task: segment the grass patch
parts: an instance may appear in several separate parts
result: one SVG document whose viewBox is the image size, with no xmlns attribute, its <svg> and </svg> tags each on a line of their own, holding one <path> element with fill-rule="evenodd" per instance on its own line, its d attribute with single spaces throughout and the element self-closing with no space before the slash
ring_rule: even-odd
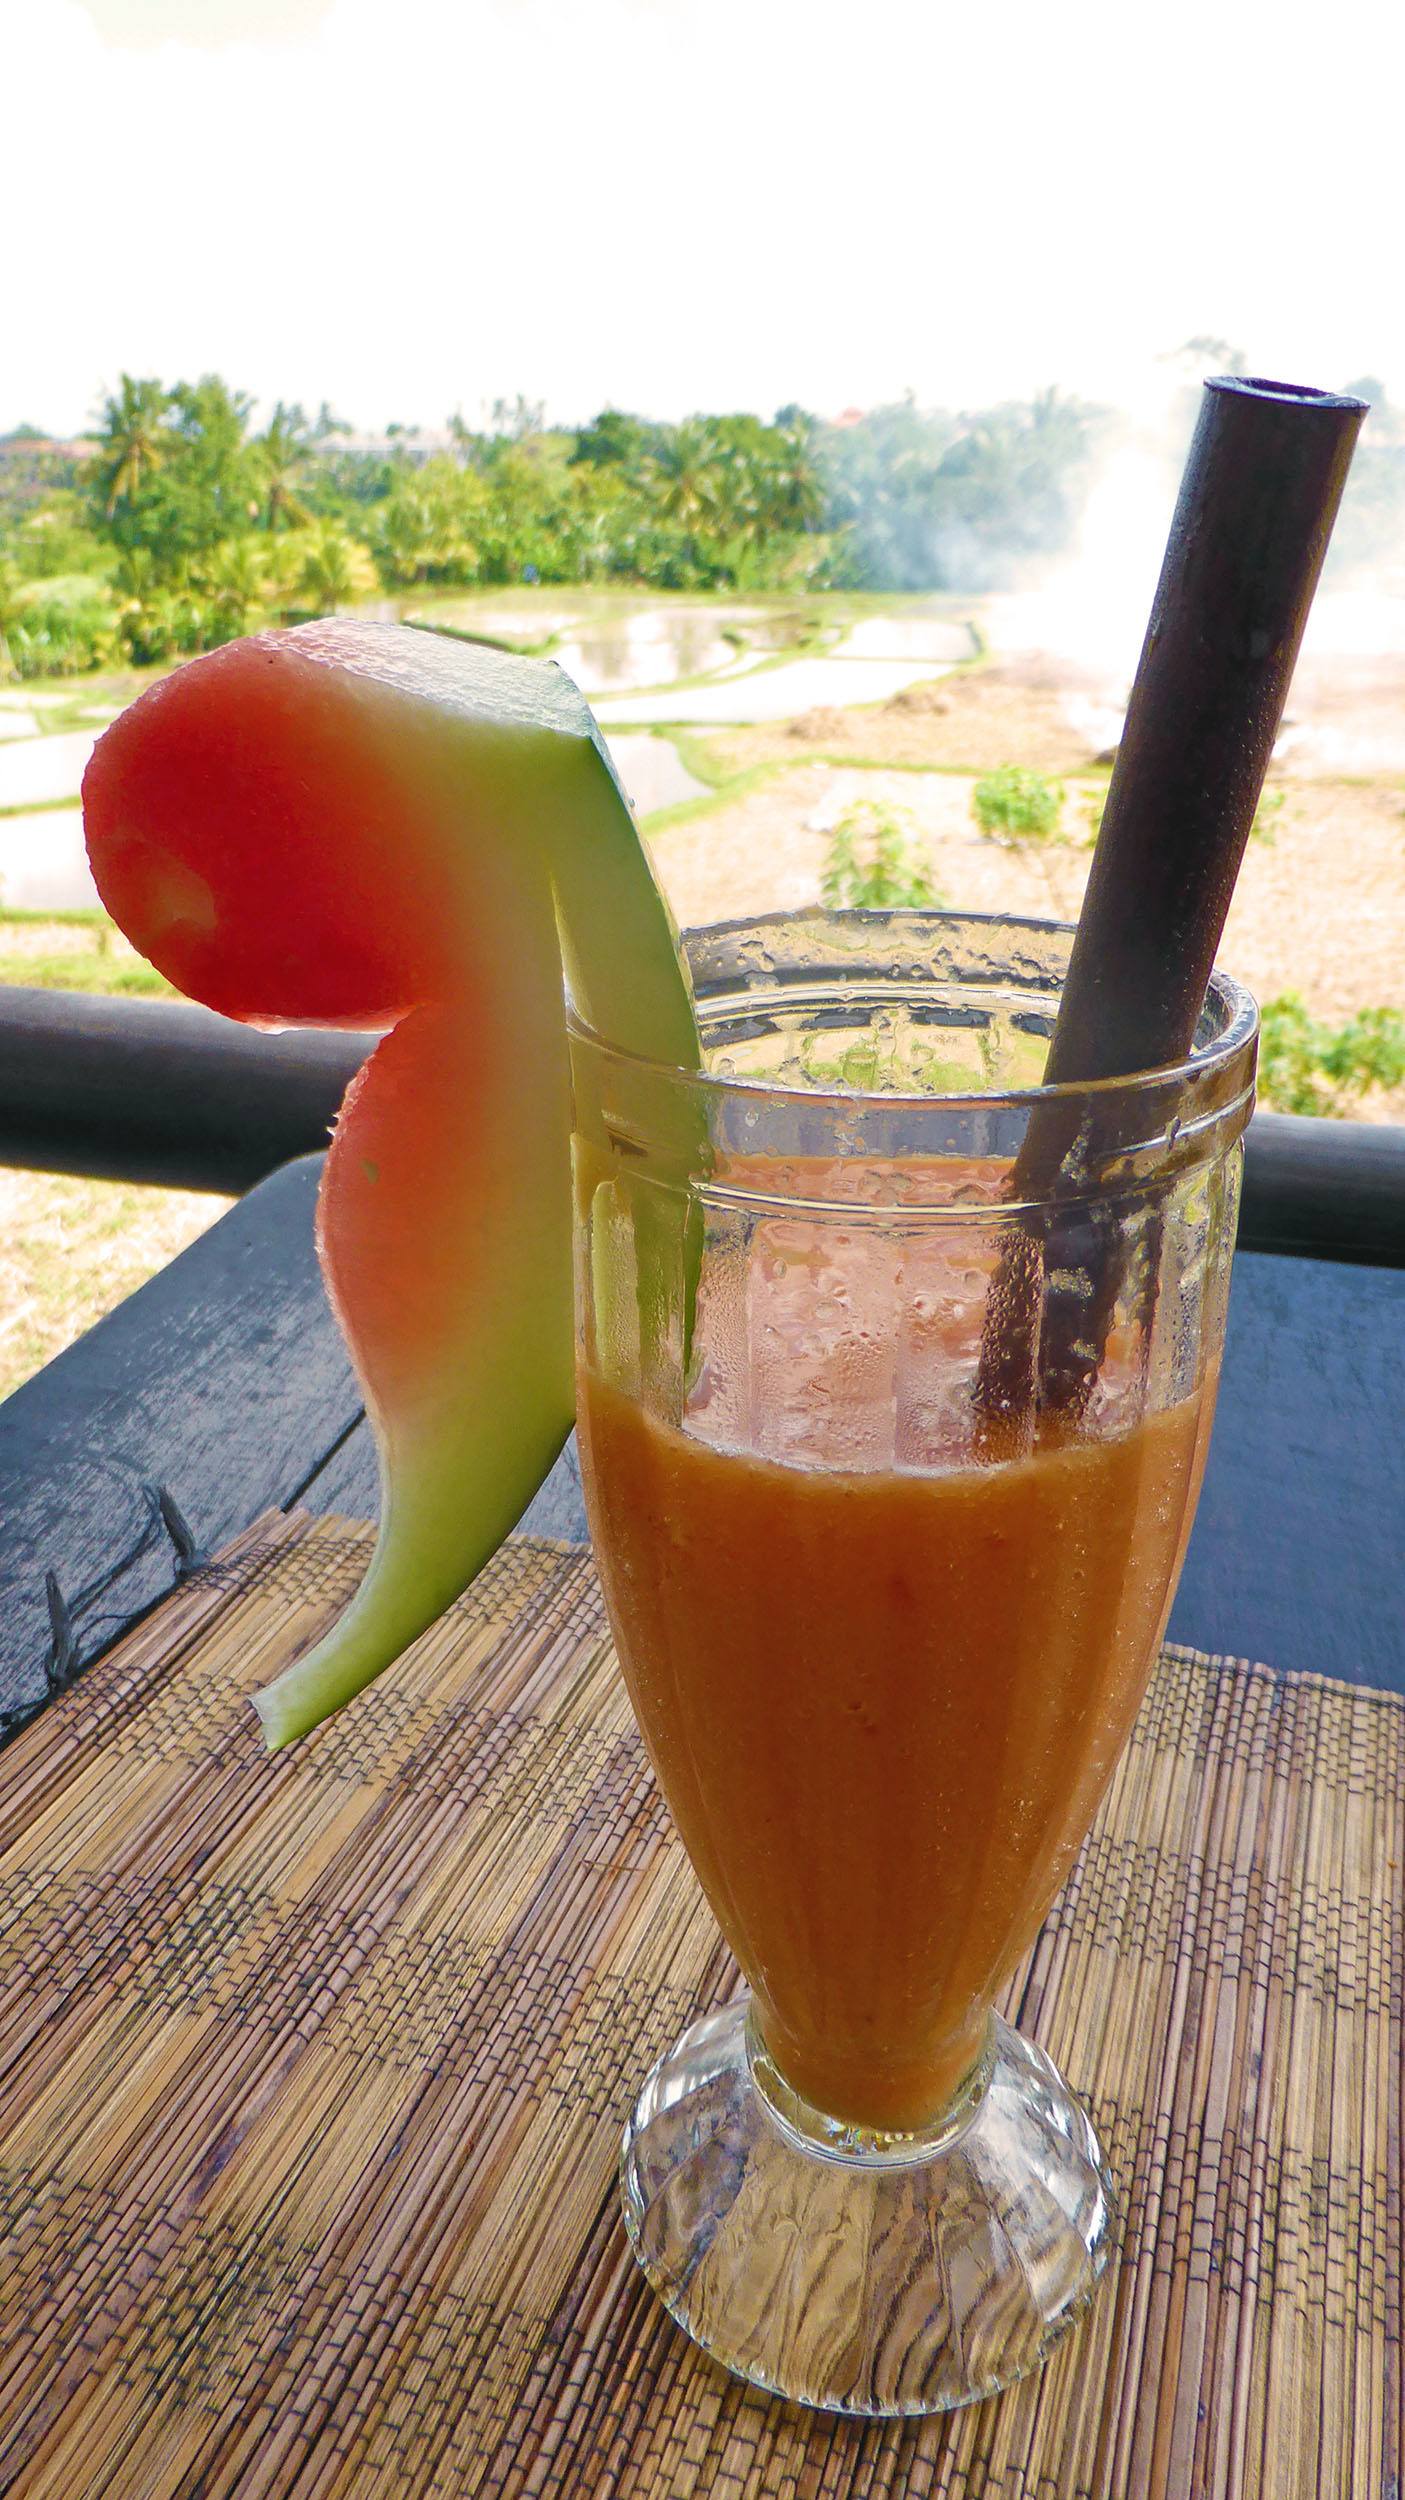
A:
<svg viewBox="0 0 1405 2500">
<path fill-rule="evenodd" d="M 673 746 L 684 768 L 710 789 L 719 791 L 729 787 L 740 778 L 737 767 L 727 760 L 717 737 L 680 726 L 671 732 L 655 731 Z"/>
<path fill-rule="evenodd" d="M 91 905 L 49 909 L 45 908 L 0 905 L 0 946 L 5 943 L 4 932 L 8 929 L 86 928 L 96 933 L 105 927 L 112 936 L 116 936 L 115 926 L 99 908 Z"/>
<path fill-rule="evenodd" d="M 177 993 L 129 944 L 106 916 L 93 910 L 41 913 L 0 909 L 0 984 L 100 995 L 151 997 L 174 997 Z"/>
<path fill-rule="evenodd" d="M 120 1302 L 206 1229 L 230 1202 L 218 1196 L 15 1170 L 0 1170 L 0 1398 L 4 1397 Z"/>
<path fill-rule="evenodd" d="M 849 750 L 820 747 L 802 750 L 794 760 L 801 763 L 820 762 L 832 768 L 925 776 L 948 776 L 959 779 L 972 778 L 976 768 L 959 762 L 880 757 Z"/>
<path fill-rule="evenodd" d="M 779 759 L 746 769 L 697 797 L 676 802 L 640 818 L 640 826 L 651 841 L 677 828 L 707 816 L 735 800 L 743 798 L 792 767 L 790 759 Z"/>
<path fill-rule="evenodd" d="M 14 701 L 5 708 L 33 708 L 38 713 L 76 710 L 85 713 L 121 710 L 153 683 L 171 673 L 175 661 L 148 664 L 109 667 L 87 672 L 76 682 L 72 675 L 54 674 L 4 682 L 2 691 Z M 33 697 L 61 695 L 63 704 L 33 704 Z"/>
<path fill-rule="evenodd" d="M 70 953 L 28 956 L 11 955 L 0 950 L 0 985 L 29 987 L 77 993 L 122 996 L 174 997 L 176 993 L 152 968 L 144 964 L 105 964 L 91 958 L 85 960 Z"/>
<path fill-rule="evenodd" d="M 40 737 L 89 730 L 96 732 L 109 726 L 114 714 L 110 706 L 95 704 L 91 696 L 85 694 L 69 703 L 44 707 L 38 715 Z"/>
<path fill-rule="evenodd" d="M 0 825 L 10 819 L 46 813 L 72 812 L 81 804 L 77 792 L 70 795 L 47 798 L 38 798 L 0 805 Z"/>
<path fill-rule="evenodd" d="M 473 646 L 491 649 L 519 657 L 545 656 L 560 637 L 553 633 L 537 641 L 514 641 L 434 617 L 431 613 L 405 610 L 399 620 L 405 626 Z"/>
<path fill-rule="evenodd" d="M 108 726 L 113 715 L 112 708 L 96 699 L 87 689 L 91 681 L 84 679 L 84 691 L 62 702 L 31 706 L 21 702 L 6 702 L 1 708 L 6 716 L 25 714 L 33 721 L 38 739 L 80 731 L 98 731 Z M 12 696 L 17 690 L 13 684 L 7 684 L 0 691 Z"/>
</svg>

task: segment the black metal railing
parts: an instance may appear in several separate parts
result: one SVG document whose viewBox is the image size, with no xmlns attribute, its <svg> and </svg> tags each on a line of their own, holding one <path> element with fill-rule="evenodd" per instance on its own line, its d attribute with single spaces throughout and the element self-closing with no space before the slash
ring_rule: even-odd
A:
<svg viewBox="0 0 1405 2500">
<path fill-rule="evenodd" d="M 15 988 L 0 989 L 0 1164 L 238 1193 L 297 1155 L 325 1146 L 344 1088 L 377 1037 L 317 1029 L 270 1035 L 253 1031 L 192 1005 Z M 1258 1113 L 1248 1132 L 1240 1248 L 1405 1267 L 1405 1128 Z"/>
<path fill-rule="evenodd" d="M 346 1086 L 377 1037 L 319 1029 L 273 1034 L 254 1031 L 195 1005 L 15 988 L 0 988 L 0 1163 L 238 1194 L 293 1157 L 324 1146 Z"/>
</svg>

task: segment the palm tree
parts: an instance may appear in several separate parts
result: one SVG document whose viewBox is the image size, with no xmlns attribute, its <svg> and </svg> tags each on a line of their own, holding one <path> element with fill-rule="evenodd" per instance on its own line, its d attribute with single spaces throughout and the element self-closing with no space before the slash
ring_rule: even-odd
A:
<svg viewBox="0 0 1405 2500">
<path fill-rule="evenodd" d="M 161 385 L 154 380 L 137 380 L 123 373 L 118 393 L 104 402 L 102 439 L 98 457 L 99 473 L 106 489 L 105 512 L 110 521 L 120 501 L 133 501 L 143 484 L 160 464 L 169 445 L 168 402 Z"/>
<path fill-rule="evenodd" d="M 139 605 L 155 589 L 157 569 L 151 549 L 143 544 L 122 549 L 118 554 L 115 576 L 116 585 L 127 605 Z"/>
<path fill-rule="evenodd" d="M 364 549 L 344 530 L 333 523 L 327 523 L 310 533 L 296 587 L 299 598 L 321 616 L 348 605 L 374 585 L 374 571 Z"/>
<path fill-rule="evenodd" d="M 252 618 L 263 607 L 268 589 L 263 562 L 255 542 L 248 536 L 222 541 L 200 571 L 199 590 L 208 605 L 211 623 L 220 639 L 232 639 L 248 631 Z"/>
<path fill-rule="evenodd" d="M 671 430 L 652 461 L 659 484 L 658 505 L 665 516 L 693 536 L 714 519 L 717 510 L 719 449 L 711 426 L 706 419 L 690 418 Z"/>
<path fill-rule="evenodd" d="M 519 444 L 543 432 L 545 423 L 545 403 L 529 400 L 520 391 L 512 402 L 500 397 L 492 403 L 491 420 L 492 432 Z"/>
<path fill-rule="evenodd" d="M 825 516 L 827 501 L 825 484 L 816 461 L 808 430 L 799 424 L 771 429 L 776 446 L 763 471 L 767 520 L 770 527 L 803 532 L 818 529 Z"/>
<path fill-rule="evenodd" d="M 312 455 L 308 423 L 301 405 L 286 406 L 280 399 L 263 435 L 257 439 L 256 449 L 263 488 L 265 526 L 271 531 L 300 525 L 308 520 L 308 509 L 296 490 L 310 467 Z"/>
<path fill-rule="evenodd" d="M 404 476 L 378 508 L 374 525 L 377 548 L 390 579 L 404 586 L 429 579 L 474 579 L 480 566 L 479 540 L 491 513 L 511 509 L 514 481 L 519 495 L 534 473 L 528 468 L 525 479 L 508 464 L 521 458 L 516 452 L 504 452 L 494 468 L 495 489 L 490 489 L 475 469 L 458 467 L 451 458 L 440 456 Z"/>
</svg>

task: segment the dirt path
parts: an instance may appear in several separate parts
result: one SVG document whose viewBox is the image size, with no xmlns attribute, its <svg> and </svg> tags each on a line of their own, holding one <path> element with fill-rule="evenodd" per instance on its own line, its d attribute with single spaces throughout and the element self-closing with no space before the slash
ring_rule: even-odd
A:
<svg viewBox="0 0 1405 2500">
<path fill-rule="evenodd" d="M 788 721 L 720 732 L 708 744 L 730 770 L 793 760 L 809 752 L 822 752 L 837 761 L 966 769 L 979 773 L 1010 763 L 1061 775 L 1087 769 L 1117 722 L 1091 680 L 1036 664 L 1007 662 L 914 685 L 880 706 L 846 711 L 830 707 Z"/>
<path fill-rule="evenodd" d="M 1089 865 L 1087 810 L 1096 803 L 1096 784 L 1075 785 L 1065 804 L 1065 824 L 1074 839 L 1041 849 L 1012 850 L 980 837 L 969 814 L 973 775 L 857 769 L 811 762 L 779 774 L 734 803 L 661 835 L 653 847 L 658 872 L 683 925 L 816 901 L 832 825 L 856 800 L 875 800 L 905 818 L 947 905 L 1076 919 Z M 1287 784 L 1269 835 L 1251 842 L 1227 927 L 1221 958 L 1264 1000 L 1296 989 L 1316 1017 L 1339 1022 L 1361 1007 L 1405 1003 L 1405 817 L 1394 793 L 1320 782 L 1311 789 Z"/>
</svg>

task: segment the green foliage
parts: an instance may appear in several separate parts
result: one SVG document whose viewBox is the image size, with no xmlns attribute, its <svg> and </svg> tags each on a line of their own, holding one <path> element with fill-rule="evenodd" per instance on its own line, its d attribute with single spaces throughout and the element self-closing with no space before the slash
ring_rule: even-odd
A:
<svg viewBox="0 0 1405 2500">
<path fill-rule="evenodd" d="M 208 648 L 258 623 L 344 603 L 381 583 L 390 586 L 619 582 L 661 589 L 802 592 L 825 587 L 985 586 L 1009 555 L 1064 545 L 1099 428 L 1096 413 L 1049 393 L 1032 402 L 959 417 L 904 406 L 828 427 L 792 404 L 769 422 L 750 412 L 698 414 L 672 425 L 608 407 L 574 432 L 548 429 L 540 407 L 522 397 L 497 403 L 486 431 L 452 418 L 445 448 L 429 453 L 409 427 L 392 426 L 377 446 L 355 445 L 333 414 L 279 401 L 261 432 L 251 422 L 251 401 L 216 374 L 173 384 L 125 373 L 102 406 L 93 448 L 21 434 L 0 439 L 0 557 L 21 581 L 91 576 L 82 622 L 23 629 L 4 666 L 85 668 L 107 653 L 98 623 L 105 584 L 123 649 L 143 665 Z"/>
<path fill-rule="evenodd" d="M 614 408 L 606 408 L 578 432 L 572 456 L 573 463 L 616 468 L 637 485 L 646 475 L 652 463 L 656 463 L 665 449 L 669 428 Z"/>
<path fill-rule="evenodd" d="M 700 564 L 714 566 L 739 581 L 742 568 L 756 572 L 759 551 L 817 530 L 824 513 L 824 493 L 805 432 L 799 427 L 768 426 L 752 415 L 694 417 L 671 431 L 650 465 L 659 510 L 686 534 Z"/>
<path fill-rule="evenodd" d="M 878 589 L 1012 588 L 1029 557 L 1062 552 L 1070 543 L 1108 426 L 1104 412 L 1049 390 L 1027 403 L 1009 403 L 971 415 L 919 410 L 912 400 L 879 409 L 824 436 L 821 453 L 829 499 L 829 527 L 845 533 L 834 576 L 841 586 Z"/>
<path fill-rule="evenodd" d="M 301 405 L 286 406 L 280 399 L 267 428 L 256 444 L 257 474 L 262 496 L 262 519 L 270 531 L 299 526 L 310 518 L 306 495 L 313 463 L 312 433 Z"/>
<path fill-rule="evenodd" d="M 48 914 L 0 909 L 0 986 L 23 986 L 114 995 L 169 996 L 174 994 L 163 977 L 125 945 L 106 916 L 92 911 Z"/>
<path fill-rule="evenodd" d="M 940 903 L 916 843 L 913 821 L 902 811 L 872 802 L 861 802 L 844 813 L 833 830 L 821 883 L 822 900 L 831 907 L 881 909 L 917 908 Z"/>
<path fill-rule="evenodd" d="M 313 617 L 329 614 L 368 594 L 376 585 L 375 569 L 364 546 L 335 521 L 325 521 L 288 539 L 283 544 L 298 561 L 290 579 L 293 593 Z"/>
<path fill-rule="evenodd" d="M 0 562 L 0 674 L 25 680 L 79 675 L 105 665 L 117 648 L 118 616 L 103 584 L 86 575 L 25 582 L 13 567 Z"/>
<path fill-rule="evenodd" d="M 119 628 L 126 655 L 137 666 L 158 665 L 209 650 L 250 630 L 263 620 L 266 580 L 262 563 L 243 537 L 215 546 L 200 560 L 167 577 L 150 550 L 139 546 L 123 552 L 116 581 L 121 599 Z"/>
<path fill-rule="evenodd" d="M 1264 1104 L 1279 1111 L 1320 1116 L 1341 1116 L 1348 1102 L 1376 1086 L 1389 1089 L 1405 1084 L 1405 1015 L 1393 1007 L 1364 1008 L 1339 1028 L 1314 1021 L 1299 994 L 1287 992 L 1262 1007 L 1258 1083 Z"/>
<path fill-rule="evenodd" d="M 47 580 L 86 573 L 101 579 L 111 571 L 110 554 L 90 529 L 83 497 L 73 489 L 58 489 L 19 523 L 9 541 L 13 560 L 20 573 L 32 580 Z"/>
<path fill-rule="evenodd" d="M 982 834 L 1011 846 L 1047 842 L 1058 837 L 1064 793 L 1060 782 L 1022 767 L 1003 766 L 977 782 L 972 793 L 972 814 Z"/>
<path fill-rule="evenodd" d="M 597 513 L 604 508 L 593 492 L 591 469 L 570 467 L 569 444 L 550 437 L 534 440 L 511 434 L 490 448 L 481 475 L 467 474 L 482 496 L 477 579 L 501 583 L 532 579 L 553 582 L 587 581 L 608 569 L 608 534 L 597 529 Z M 618 490 L 607 480 L 603 491 L 607 498 Z"/>
<path fill-rule="evenodd" d="M 98 952 L 57 951 L 47 954 L 7 952 L 0 932 L 0 986 L 21 986 L 115 996 L 168 997 L 175 995 L 169 984 L 144 961 L 115 960 Z"/>
<path fill-rule="evenodd" d="M 157 584 L 144 598 L 125 607 L 119 624 L 126 658 L 136 667 L 158 666 L 174 662 L 215 645 L 206 635 L 206 618 L 200 602 Z"/>
<path fill-rule="evenodd" d="M 479 535 L 488 497 L 481 476 L 445 457 L 400 475 L 372 521 L 372 547 L 383 577 L 392 585 L 405 586 L 428 582 L 467 583 L 477 580 L 480 563 Z"/>
<path fill-rule="evenodd" d="M 1374 1086 L 1390 1089 L 1405 1083 L 1405 1015 L 1393 1007 L 1375 1007 L 1358 1011 L 1329 1041 L 1323 1055 L 1323 1069 L 1330 1081 L 1357 1093 Z"/>
<path fill-rule="evenodd" d="M 92 479 L 94 494 L 100 498 L 104 518 L 111 524 L 124 504 L 132 507 L 155 478 L 170 444 L 168 397 L 157 380 L 138 380 L 124 373 L 117 394 L 105 402 L 102 415 L 102 434 Z"/>
<path fill-rule="evenodd" d="M 235 639 L 261 622 L 270 597 L 270 576 L 259 543 L 246 534 L 222 542 L 192 571 L 192 592 L 202 608 L 204 638 L 210 644 Z"/>
<path fill-rule="evenodd" d="M 162 577 L 172 580 L 227 539 L 249 531 L 263 508 L 263 477 L 259 457 L 247 431 L 251 402 L 214 375 L 193 384 L 179 383 L 164 393 L 157 384 L 124 378 L 120 395 L 107 403 L 102 441 L 94 465 L 91 512 L 96 529 L 121 551 L 146 550 Z"/>
</svg>

